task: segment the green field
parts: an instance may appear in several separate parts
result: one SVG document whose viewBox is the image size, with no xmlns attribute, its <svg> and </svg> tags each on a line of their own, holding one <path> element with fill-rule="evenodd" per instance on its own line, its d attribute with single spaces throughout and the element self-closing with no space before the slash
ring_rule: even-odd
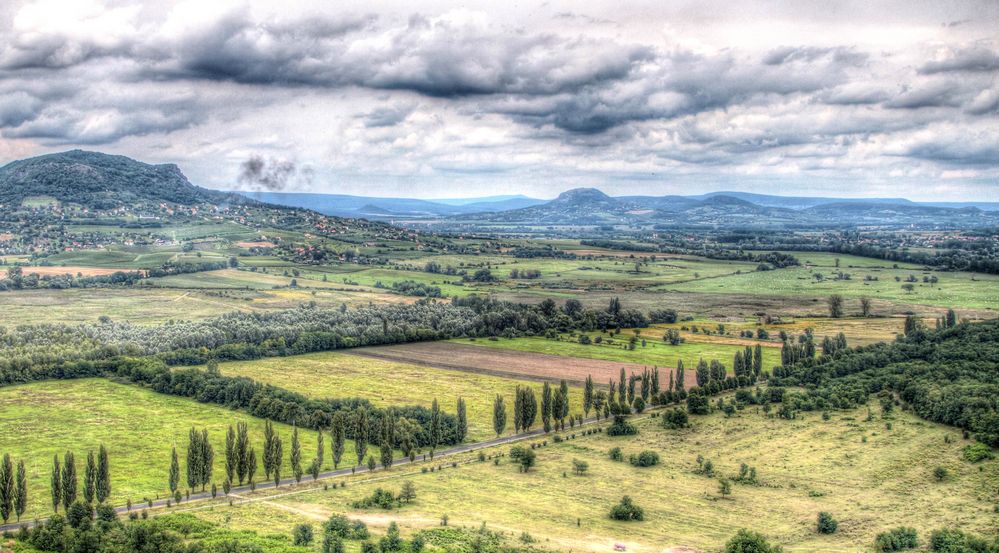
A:
<svg viewBox="0 0 999 553">
<path fill-rule="evenodd" d="M 876 533 L 902 525 L 916 527 L 924 544 L 930 530 L 951 526 L 986 535 L 999 531 L 994 508 L 999 465 L 995 460 L 976 466 L 964 462 L 959 453 L 965 443 L 957 430 L 923 421 L 902 412 L 893 416 L 891 431 L 880 417 L 865 422 L 866 409 L 835 413 L 828 422 L 813 414 L 790 422 L 766 417 L 751 407 L 731 419 L 718 414 L 693 418 L 693 430 L 664 431 L 651 418 L 640 423 L 640 436 L 614 438 L 598 434 L 540 448 L 536 468 L 521 475 L 509 460 L 476 462 L 473 455 L 462 456 L 470 464 L 426 474 L 409 467 L 397 467 L 377 478 L 360 476 L 344 489 L 277 495 L 232 508 L 221 506 L 197 514 L 212 521 L 230 520 L 233 527 L 285 533 L 297 522 L 317 523 L 336 512 L 364 520 L 378 531 L 394 520 L 407 532 L 437 525 L 442 514 L 448 514 L 450 525 L 475 529 L 482 526 L 514 536 L 529 533 L 541 547 L 563 551 L 609 551 L 615 543 L 626 543 L 628 551 L 645 553 L 681 546 L 714 552 L 741 527 L 756 529 L 791 552 L 851 552 L 870 549 Z M 377 487 L 397 491 L 404 479 L 414 482 L 418 496 L 414 503 L 392 511 L 350 509 L 349 502 L 368 495 Z M 735 477 L 742 462 L 757 468 L 759 485 L 733 484 L 732 496 L 721 498 L 718 480 L 695 473 L 697 455 L 711 459 L 719 476 Z M 660 466 L 639 469 L 607 458 L 611 447 L 621 447 L 626 456 L 644 450 L 657 451 L 663 460 Z M 626 494 L 645 510 L 644 522 L 616 522 L 607 517 L 608 510 Z M 829 511 L 840 523 L 834 535 L 819 535 L 814 528 L 818 511 Z M 572 459 L 587 461 L 590 470 L 583 477 L 572 474 Z M 937 482 L 930 472 L 939 465 L 951 473 L 945 481 Z M 486 451 L 490 455 L 509 451 L 505 447 Z"/>
<path fill-rule="evenodd" d="M 608 334 L 589 333 L 590 337 L 603 336 L 603 344 L 582 345 L 567 335 L 563 335 L 561 341 L 537 337 L 525 337 L 509 339 L 471 341 L 462 339 L 452 340 L 457 343 L 555 355 L 642 364 L 663 367 L 675 367 L 677 360 L 682 360 L 689 373 L 702 358 L 706 361 L 717 359 L 731 370 L 734 354 L 743 351 L 746 346 L 708 343 L 687 342 L 674 346 L 661 342 L 661 332 L 656 339 L 650 336 L 644 349 L 639 342 L 634 351 L 624 348 L 632 334 L 628 331 L 623 331 L 620 335 L 613 337 L 613 344 L 607 344 Z M 767 369 L 780 362 L 780 350 L 776 347 L 763 347 L 763 366 Z M 773 343 L 764 343 L 765 346 L 773 346 Z"/>
<path fill-rule="evenodd" d="M 783 296 L 804 296 L 821 297 L 838 294 L 851 299 L 866 297 L 878 300 L 889 300 L 897 303 L 973 309 L 994 309 L 999 303 L 999 275 L 987 275 L 976 273 L 931 271 L 866 267 L 837 269 L 851 275 L 850 280 L 834 280 L 834 269 L 830 265 L 815 268 L 797 267 L 765 272 L 754 272 L 663 286 L 664 290 L 726 294 L 749 294 Z M 917 278 L 912 292 L 903 291 L 902 286 L 911 274 Z M 936 284 L 924 283 L 921 279 L 925 276 L 936 276 L 939 280 Z M 824 280 L 816 281 L 814 273 L 824 274 Z M 878 281 L 865 281 L 865 276 L 877 277 Z M 899 277 L 903 281 L 897 282 L 894 277 Z"/>
<path fill-rule="evenodd" d="M 202 404 L 188 399 L 158 394 L 135 386 L 118 384 L 100 378 L 44 382 L 0 388 L 0 451 L 25 461 L 29 478 L 29 518 L 46 515 L 51 511 L 49 484 L 53 455 L 74 451 L 81 485 L 84 465 L 88 449 L 95 452 L 102 443 L 109 449 L 112 478 L 112 503 L 119 505 L 130 499 L 137 505 L 145 498 L 167 497 L 171 447 L 177 446 L 182 466 L 182 487 L 186 489 L 183 474 L 188 431 L 192 427 L 208 429 L 215 453 L 214 479 L 220 486 L 224 478 L 224 444 L 227 427 L 238 422 L 247 422 L 260 460 L 264 422 L 260 419 L 212 404 Z M 316 452 L 316 432 L 301 429 L 304 465 L 308 465 Z M 290 449 L 291 426 L 276 424 L 275 428 L 284 441 L 285 449 L 283 474 L 290 475 L 287 453 Z M 344 460 L 355 461 L 353 445 L 348 441 Z M 327 438 L 325 459 L 331 468 L 332 462 Z M 258 471 L 258 481 L 264 479 L 262 466 Z"/>
<path fill-rule="evenodd" d="M 469 440 L 474 441 L 495 437 L 492 422 L 492 405 L 496 394 L 502 394 L 512 407 L 515 388 L 519 385 L 534 387 L 540 401 L 541 386 L 534 382 L 378 360 L 344 353 L 320 353 L 299 356 L 263 359 L 255 361 L 222 363 L 219 369 L 226 375 L 243 376 L 318 398 L 333 397 L 362 397 L 381 407 L 408 405 L 430 406 L 435 397 L 444 411 L 454 414 L 456 398 L 461 397 L 466 401 L 469 424 Z M 581 412 L 581 393 L 574 388 L 570 393 L 574 413 Z M 514 431 L 510 423 L 507 434 Z"/>
</svg>

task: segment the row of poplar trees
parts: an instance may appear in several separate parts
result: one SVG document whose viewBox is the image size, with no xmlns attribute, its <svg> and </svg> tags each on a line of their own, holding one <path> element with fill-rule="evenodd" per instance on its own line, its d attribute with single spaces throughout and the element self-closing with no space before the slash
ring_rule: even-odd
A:
<svg viewBox="0 0 999 553">
<path fill-rule="evenodd" d="M 74 452 L 66 451 L 61 466 L 58 454 L 54 456 L 50 484 L 53 511 L 58 512 L 60 504 L 67 512 L 71 505 L 77 501 L 79 492 L 78 485 L 78 477 Z M 102 443 L 99 448 L 96 459 L 93 452 L 89 450 L 84 471 L 83 501 L 89 505 L 106 502 L 111 492 L 110 466 L 108 451 Z"/>
<path fill-rule="evenodd" d="M 27 480 L 25 466 L 23 460 L 19 460 L 15 471 L 13 463 L 9 454 L 4 454 L 0 466 L 0 515 L 5 525 L 13 513 L 19 522 L 27 506 Z"/>
<path fill-rule="evenodd" d="M 556 390 L 547 381 L 543 385 L 540 404 L 540 415 L 545 433 L 555 430 L 564 429 L 566 420 L 569 415 L 569 391 L 567 382 L 563 379 Z M 514 428 L 516 433 L 529 431 L 536 422 L 539 411 L 539 404 L 533 388 L 526 386 L 517 386 L 514 395 L 514 407 L 513 416 Z M 502 395 L 497 394 L 493 407 L 493 422 L 494 430 L 498 436 L 502 434 L 506 428 L 508 418 L 505 400 Z M 588 376 L 587 383 L 588 397 L 592 398 L 592 380 Z"/>
</svg>

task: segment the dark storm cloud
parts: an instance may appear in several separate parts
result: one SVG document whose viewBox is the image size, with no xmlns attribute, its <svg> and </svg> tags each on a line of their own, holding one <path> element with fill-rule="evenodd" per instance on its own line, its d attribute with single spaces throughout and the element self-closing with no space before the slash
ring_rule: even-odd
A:
<svg viewBox="0 0 999 553">
<path fill-rule="evenodd" d="M 275 191 L 284 190 L 292 182 L 310 182 L 313 177 L 313 169 L 308 166 L 301 166 L 294 161 L 275 159 L 265 159 L 262 155 L 254 154 L 240 164 L 238 183 L 249 189 Z"/>
</svg>

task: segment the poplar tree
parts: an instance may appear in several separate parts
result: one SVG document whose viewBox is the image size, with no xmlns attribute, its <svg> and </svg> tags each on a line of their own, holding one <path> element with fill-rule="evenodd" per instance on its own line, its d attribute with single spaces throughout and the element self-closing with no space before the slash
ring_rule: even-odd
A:
<svg viewBox="0 0 999 553">
<path fill-rule="evenodd" d="M 180 471 L 178 457 L 175 446 L 172 450 L 170 470 L 169 473 L 169 487 L 171 495 L 177 492 L 179 486 L 180 476 Z"/>
<path fill-rule="evenodd" d="M 274 467 L 274 446 L 276 438 L 272 424 L 269 420 L 265 421 L 263 452 L 263 463 L 265 475 L 265 479 L 269 479 Z"/>
<path fill-rule="evenodd" d="M 207 428 L 202 430 L 199 445 L 199 470 L 200 482 L 203 492 L 206 488 L 208 483 L 211 483 L 214 469 L 214 449 L 210 442 Z"/>
<path fill-rule="evenodd" d="M 654 366 L 651 372 L 651 381 L 650 385 L 651 389 L 651 393 L 653 397 L 658 397 L 660 393 L 660 384 L 659 371 L 657 366 Z"/>
<path fill-rule="evenodd" d="M 677 359 L 677 374 L 676 378 L 674 382 L 674 387 L 677 392 L 681 392 L 685 390 L 685 371 L 684 366 L 682 360 Z"/>
<path fill-rule="evenodd" d="M 201 435 L 193 426 L 189 431 L 189 439 L 186 462 L 186 480 L 188 489 L 194 489 L 201 483 L 201 450 L 200 441 Z"/>
<path fill-rule="evenodd" d="M 430 431 L 430 438 L 431 456 L 432 458 L 437 446 L 443 441 L 442 416 L 437 399 L 434 397 L 431 408 Z"/>
<path fill-rule="evenodd" d="M 232 426 L 233 425 L 229 425 L 226 436 L 225 449 L 225 467 L 227 480 L 231 482 L 235 479 L 238 463 L 236 440 L 236 433 Z"/>
<path fill-rule="evenodd" d="M 394 429 L 395 425 L 394 418 L 390 412 L 386 411 L 382 418 L 379 447 L 380 455 L 380 460 L 383 468 L 389 468 L 393 463 Z"/>
<path fill-rule="evenodd" d="M 644 402 L 648 402 L 649 396 L 651 389 L 651 376 L 649 371 L 646 369 L 643 371 L 641 387 L 641 397 Z"/>
<path fill-rule="evenodd" d="M 626 396 L 625 387 L 626 386 L 625 382 L 626 378 L 625 370 L 623 367 L 620 371 L 620 375 L 618 383 L 618 404 L 625 405 Z"/>
<path fill-rule="evenodd" d="M 332 418 L 332 426 L 330 431 L 331 441 L 331 451 L 335 470 L 341 461 L 345 448 L 347 418 L 347 414 L 343 411 L 337 411 Z"/>
<path fill-rule="evenodd" d="M 236 462 L 236 472 L 239 486 L 243 484 L 244 479 L 248 477 L 250 466 L 255 465 L 255 456 L 251 464 L 249 456 L 251 449 L 249 442 L 247 422 L 238 422 L 236 429 L 237 434 L 235 452 Z"/>
<path fill-rule="evenodd" d="M 58 508 L 62 500 L 61 470 L 58 455 L 54 455 L 50 484 L 52 504 L 54 512 L 58 513 Z"/>
<path fill-rule="evenodd" d="M 515 398 L 513 416 L 515 435 L 520 433 L 523 417 L 523 394 L 520 386 L 518 385 L 515 390 Z"/>
<path fill-rule="evenodd" d="M 93 503 L 95 494 L 96 476 L 96 465 L 94 456 L 92 451 L 88 451 L 88 456 L 86 462 L 84 480 L 84 500 L 89 505 Z"/>
<path fill-rule="evenodd" d="M 753 358 L 753 368 L 754 376 L 759 377 L 762 372 L 762 348 L 760 345 L 756 345 L 754 349 Z"/>
<path fill-rule="evenodd" d="M 466 407 L 465 401 L 460 397 L 457 400 L 456 412 L 457 420 L 457 433 L 456 437 L 458 444 L 462 443 L 466 439 L 468 430 L 468 425 Z"/>
<path fill-rule="evenodd" d="M 592 375 L 588 375 L 585 382 L 584 390 L 583 405 L 584 415 L 587 416 L 593 405 L 593 399 L 594 389 Z"/>
<path fill-rule="evenodd" d="M 321 469 L 324 462 L 325 449 L 324 442 L 324 434 L 321 429 L 317 435 L 317 450 L 315 459 L 317 463 L 319 468 Z"/>
<path fill-rule="evenodd" d="M 636 377 L 633 372 L 629 376 L 628 382 L 627 395 L 628 405 L 632 405 L 634 403 L 636 387 L 635 385 L 636 381 Z"/>
<path fill-rule="evenodd" d="M 78 483 L 75 462 L 75 458 L 73 452 L 67 451 L 64 457 L 62 472 L 62 496 L 64 508 L 67 512 L 70 506 L 77 500 Z"/>
<path fill-rule="evenodd" d="M 99 448 L 97 464 L 96 493 L 96 498 L 98 503 L 102 503 L 106 501 L 110 495 L 111 491 L 110 468 L 108 451 L 102 443 Z"/>
<path fill-rule="evenodd" d="M 27 492 L 27 481 L 25 465 L 23 460 L 19 460 L 17 467 L 15 487 L 15 493 L 14 504 L 15 512 L 18 522 L 26 510 L 28 497 Z"/>
<path fill-rule="evenodd" d="M 366 410 L 360 410 L 357 414 L 355 425 L 355 449 L 357 457 L 357 465 L 363 464 L 367 452 L 368 432 L 368 420 Z"/>
<path fill-rule="evenodd" d="M 0 516 L 3 520 L 4 524 L 8 522 L 11 515 L 14 511 L 15 492 L 14 479 L 14 470 L 11 458 L 9 454 L 4 454 L 0 467 Z"/>
<path fill-rule="evenodd" d="M 696 379 L 698 387 L 703 387 L 707 384 L 710 379 L 710 374 L 708 364 L 702 357 L 698 363 L 696 370 Z"/>
<path fill-rule="evenodd" d="M 744 361 L 742 352 L 736 352 L 733 361 L 733 369 L 735 377 L 743 376 L 744 372 L 743 359 Z"/>
<path fill-rule="evenodd" d="M 493 412 L 493 424 L 497 437 L 501 435 L 505 429 L 507 420 L 506 411 L 503 399 L 498 393 L 494 401 Z"/>
<path fill-rule="evenodd" d="M 561 429 L 561 422 L 563 406 L 563 398 L 560 390 L 555 390 L 553 394 L 552 407 L 552 416 L 554 423 L 553 425 L 555 430 L 558 431 Z"/>
<path fill-rule="evenodd" d="M 297 483 L 300 483 L 303 474 L 301 462 L 301 446 L 297 426 L 293 426 L 292 440 L 291 443 L 290 458 L 289 456 L 292 471 Z"/>
<path fill-rule="evenodd" d="M 533 388 L 525 386 L 523 393 L 523 412 L 522 429 L 526 431 L 530 429 L 537 419 L 538 403 Z"/>
<path fill-rule="evenodd" d="M 272 461 L 274 464 L 272 469 L 275 485 L 277 488 L 280 484 L 280 475 L 283 453 L 283 447 L 281 438 L 279 436 L 275 436 L 273 440 L 272 451 Z"/>
<path fill-rule="evenodd" d="M 559 394 L 561 398 L 560 403 L 561 406 L 559 414 L 559 421 L 561 429 L 565 430 L 565 420 L 569 413 L 569 407 L 568 386 L 566 380 L 562 379 L 560 383 Z"/>
<path fill-rule="evenodd" d="M 246 452 L 245 462 L 246 478 L 250 485 L 251 489 L 255 488 L 254 478 L 257 468 L 257 460 L 255 450 L 251 445 Z"/>
<path fill-rule="evenodd" d="M 543 385 L 541 404 L 541 413 L 542 421 L 545 433 L 549 433 L 551 429 L 552 409 L 553 401 L 551 385 L 546 381 Z"/>
</svg>

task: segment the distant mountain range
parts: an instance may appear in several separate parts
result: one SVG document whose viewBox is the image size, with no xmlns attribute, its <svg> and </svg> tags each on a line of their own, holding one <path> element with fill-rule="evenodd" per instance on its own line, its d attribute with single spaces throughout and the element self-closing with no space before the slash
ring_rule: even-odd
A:
<svg viewBox="0 0 999 553">
<path fill-rule="evenodd" d="M 215 205 L 262 202 L 268 204 L 309 209 L 328 215 L 367 219 L 405 225 L 409 223 L 432 224 L 439 228 L 624 225 L 655 226 L 785 227 L 790 228 L 843 226 L 904 227 L 982 227 L 999 225 L 999 202 L 919 203 L 900 198 L 851 199 L 839 198 L 790 197 L 736 192 L 721 192 L 692 196 L 610 196 L 594 188 L 570 189 L 551 201 L 518 195 L 477 198 L 431 200 L 281 192 L 225 192 L 203 188 L 190 183 L 176 165 L 150 165 L 122 156 L 75 150 L 16 161 L 0 167 L 0 204 L 6 209 L 19 208 L 32 198 L 45 197 L 95 210 L 168 204 L 189 205 Z"/>
<path fill-rule="evenodd" d="M 242 193 L 248 197 L 270 203 L 315 209 L 326 214 L 391 221 L 404 224 L 408 221 L 434 221 L 440 226 L 551 225 L 691 225 L 783 227 L 861 225 L 882 226 L 989 226 L 999 224 L 999 202 L 937 203 L 920 203 L 901 198 L 882 198 L 862 199 L 823 197 L 792 197 L 736 192 L 720 192 L 691 196 L 610 196 L 594 188 L 579 188 L 566 191 L 553 200 L 543 200 L 521 196 L 507 196 L 459 200 L 429 200 L 338 195 L 264 192 Z"/>
</svg>

